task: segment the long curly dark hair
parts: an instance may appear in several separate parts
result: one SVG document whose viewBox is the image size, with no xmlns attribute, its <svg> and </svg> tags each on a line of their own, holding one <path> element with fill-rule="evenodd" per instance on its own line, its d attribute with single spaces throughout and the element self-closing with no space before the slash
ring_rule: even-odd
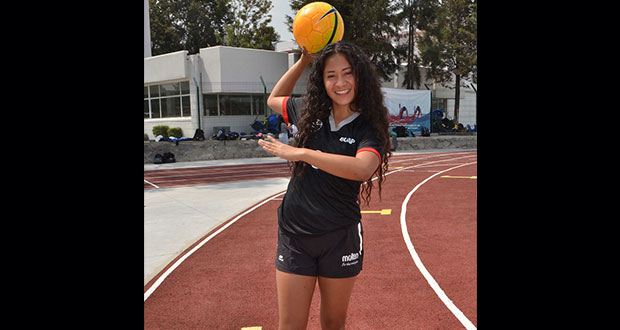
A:
<svg viewBox="0 0 620 330">
<path fill-rule="evenodd" d="M 372 178 L 376 175 L 378 177 L 379 197 L 381 199 L 381 187 L 388 169 L 388 160 L 391 155 L 390 147 L 389 122 L 388 111 L 384 103 L 380 82 L 374 65 L 361 48 L 347 41 L 340 42 L 328 44 L 318 55 L 310 69 L 307 85 L 305 107 L 298 123 L 298 135 L 295 140 L 295 147 L 307 147 L 308 141 L 312 138 L 317 120 L 327 121 L 332 107 L 332 101 L 326 91 L 323 79 L 323 72 L 326 59 L 335 54 L 342 54 L 350 64 L 356 81 L 355 97 L 352 103 L 351 109 L 357 112 L 374 127 L 377 136 L 383 148 L 383 154 L 382 161 L 377 172 L 363 184 L 359 195 L 368 206 L 373 186 Z M 292 164 L 292 178 L 303 173 L 308 164 L 300 161 Z"/>
</svg>

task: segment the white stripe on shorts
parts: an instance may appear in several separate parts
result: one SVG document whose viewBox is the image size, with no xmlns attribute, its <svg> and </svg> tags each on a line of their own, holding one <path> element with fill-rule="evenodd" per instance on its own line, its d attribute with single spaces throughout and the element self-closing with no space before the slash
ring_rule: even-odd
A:
<svg viewBox="0 0 620 330">
<path fill-rule="evenodd" d="M 360 240 L 360 248 L 359 252 L 361 256 L 362 253 L 363 245 L 362 233 L 361 230 L 362 229 L 361 225 L 361 221 L 359 224 L 358 222 L 358 232 Z"/>
</svg>

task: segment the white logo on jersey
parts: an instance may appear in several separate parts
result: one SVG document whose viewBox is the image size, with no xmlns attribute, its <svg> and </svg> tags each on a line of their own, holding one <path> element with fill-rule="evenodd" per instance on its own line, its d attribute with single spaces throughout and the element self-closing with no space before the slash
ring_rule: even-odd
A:
<svg viewBox="0 0 620 330">
<path fill-rule="evenodd" d="M 339 141 L 342 142 L 348 143 L 350 144 L 354 144 L 356 142 L 355 139 L 348 137 L 341 137 Z"/>
</svg>

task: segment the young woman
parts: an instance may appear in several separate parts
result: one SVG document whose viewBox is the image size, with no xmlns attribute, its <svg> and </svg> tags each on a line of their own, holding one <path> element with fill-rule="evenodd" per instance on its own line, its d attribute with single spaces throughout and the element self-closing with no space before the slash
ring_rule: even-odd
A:
<svg viewBox="0 0 620 330">
<path fill-rule="evenodd" d="M 372 63 L 360 48 L 346 41 L 326 45 L 318 55 L 311 55 L 304 50 L 300 59 L 279 80 L 268 99 L 269 107 L 281 114 L 287 123 L 295 124 L 299 130 L 292 145 L 286 145 L 271 137 L 257 141 L 267 152 L 292 162 L 292 176 L 286 193 L 278 210 L 278 242 L 276 252 L 276 276 L 279 312 L 279 329 L 305 329 L 315 285 L 318 279 L 321 299 L 320 316 L 322 329 L 344 329 L 349 301 L 356 278 L 362 269 L 363 251 L 363 232 L 361 223 L 360 202 L 368 202 L 373 187 L 372 176 L 378 176 L 379 197 L 390 154 L 390 147 L 388 111 L 384 104 L 379 80 Z M 312 63 L 306 94 L 302 97 L 290 97 L 294 86 L 306 67 Z"/>
</svg>

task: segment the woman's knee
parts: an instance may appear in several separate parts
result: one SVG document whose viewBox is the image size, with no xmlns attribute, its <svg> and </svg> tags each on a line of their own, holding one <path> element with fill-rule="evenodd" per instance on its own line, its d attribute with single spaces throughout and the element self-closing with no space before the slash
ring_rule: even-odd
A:
<svg viewBox="0 0 620 330">
<path fill-rule="evenodd" d="M 322 330 L 341 330 L 345 329 L 346 318 L 346 314 L 345 314 L 341 316 L 321 316 L 321 324 Z"/>
</svg>

